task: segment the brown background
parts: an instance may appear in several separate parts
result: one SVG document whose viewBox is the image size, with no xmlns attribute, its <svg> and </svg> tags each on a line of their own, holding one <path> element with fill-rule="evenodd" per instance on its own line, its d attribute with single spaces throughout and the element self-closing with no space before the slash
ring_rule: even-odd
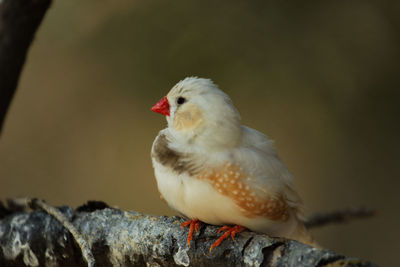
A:
<svg viewBox="0 0 400 267">
<path fill-rule="evenodd" d="M 174 214 L 158 197 L 149 154 L 152 142 L 158 131 L 167 125 L 162 117 L 150 111 L 150 107 L 165 94 L 179 80 L 190 75 L 212 78 L 232 98 L 242 115 L 243 123 L 266 133 L 275 140 L 279 154 L 296 178 L 296 186 L 308 207 L 309 212 L 358 206 L 363 205 L 376 208 L 382 213 L 377 218 L 317 229 L 312 233 L 323 246 L 347 255 L 365 258 L 385 266 L 392 266 L 398 252 L 400 234 L 399 195 L 399 96 L 400 26 L 398 13 L 400 6 L 399 1 L 278 1 L 274 3 L 263 1 L 183 1 L 68 0 L 55 2 L 45 18 L 30 52 L 0 140 L 0 198 L 23 196 L 40 197 L 55 205 L 65 204 L 75 206 L 91 199 L 102 200 L 119 207 L 154 214 Z"/>
</svg>

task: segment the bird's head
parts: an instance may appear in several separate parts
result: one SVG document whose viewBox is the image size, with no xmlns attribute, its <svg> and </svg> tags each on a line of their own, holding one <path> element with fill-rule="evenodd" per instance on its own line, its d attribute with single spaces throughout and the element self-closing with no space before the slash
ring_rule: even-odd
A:
<svg viewBox="0 0 400 267">
<path fill-rule="evenodd" d="M 241 133 L 240 116 L 229 97 L 223 92 L 209 79 L 193 77 L 188 77 L 176 84 L 165 97 L 152 107 L 153 111 L 166 115 L 169 130 L 176 141 L 185 145 L 203 145 L 205 149 L 233 146 L 237 145 L 240 141 Z"/>
</svg>

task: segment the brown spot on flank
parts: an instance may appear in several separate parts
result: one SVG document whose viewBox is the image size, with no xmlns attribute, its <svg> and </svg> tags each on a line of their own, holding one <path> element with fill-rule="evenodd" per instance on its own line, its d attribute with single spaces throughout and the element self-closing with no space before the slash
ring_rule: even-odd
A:
<svg viewBox="0 0 400 267">
<path fill-rule="evenodd" d="M 230 164 L 226 164 L 221 168 L 217 169 L 207 173 L 201 173 L 197 178 L 204 180 L 208 180 L 215 189 L 220 193 L 234 200 L 244 215 L 248 217 L 266 217 L 272 220 L 286 221 L 289 219 L 290 209 L 283 195 L 273 196 L 272 195 L 258 196 L 245 181 L 249 177 L 241 169 L 234 165 Z"/>
</svg>

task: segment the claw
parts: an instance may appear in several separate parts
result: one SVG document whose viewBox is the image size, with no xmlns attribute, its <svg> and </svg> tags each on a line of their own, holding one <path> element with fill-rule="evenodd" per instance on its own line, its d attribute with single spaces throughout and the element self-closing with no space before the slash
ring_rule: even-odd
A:
<svg viewBox="0 0 400 267">
<path fill-rule="evenodd" d="M 224 226 L 220 228 L 217 233 L 219 234 L 219 233 L 223 231 L 232 228 L 229 226 Z"/>
<path fill-rule="evenodd" d="M 221 236 L 212 244 L 210 248 L 210 252 L 211 252 L 213 248 L 219 246 L 222 242 L 225 239 L 230 236 L 234 242 L 234 238 L 236 234 L 241 232 L 245 230 L 245 228 L 241 226 L 237 225 L 232 227 L 230 226 L 224 226 L 219 229 L 218 232 L 219 233 L 222 231 L 226 230 L 226 232 Z"/>
<path fill-rule="evenodd" d="M 193 238 L 193 231 L 197 232 L 201 224 L 201 221 L 194 219 L 195 220 L 190 220 L 186 221 L 181 224 L 181 230 L 183 227 L 190 226 L 189 231 L 187 239 L 187 242 L 190 249 L 190 243 Z"/>
</svg>

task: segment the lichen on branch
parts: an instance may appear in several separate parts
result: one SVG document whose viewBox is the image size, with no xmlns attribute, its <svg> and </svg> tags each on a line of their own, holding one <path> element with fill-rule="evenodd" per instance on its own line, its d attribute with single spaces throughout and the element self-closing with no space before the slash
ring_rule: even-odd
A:
<svg viewBox="0 0 400 267">
<path fill-rule="evenodd" d="M 95 266 L 141 266 L 145 265 L 156 266 L 285 266 L 322 266 L 335 262 L 352 266 L 375 266 L 371 263 L 340 255 L 328 250 L 314 248 L 296 241 L 269 237 L 265 235 L 247 231 L 238 234 L 234 241 L 227 239 L 210 253 L 209 248 L 218 237 L 217 231 L 219 227 L 203 224 L 195 237 L 190 249 L 186 243 L 187 229 L 181 229 L 180 226 L 184 219 L 179 217 L 153 216 L 131 211 L 124 211 L 104 206 L 99 209 L 81 208 L 74 210 L 69 207 L 62 207 L 58 209 L 74 226 L 88 244 L 95 261 Z M 0 221 L 0 266 L 13 266 L 17 264 L 31 266 L 87 266 L 80 247 L 76 243 L 73 236 L 56 218 L 44 211 L 36 210 L 4 214 Z"/>
</svg>

